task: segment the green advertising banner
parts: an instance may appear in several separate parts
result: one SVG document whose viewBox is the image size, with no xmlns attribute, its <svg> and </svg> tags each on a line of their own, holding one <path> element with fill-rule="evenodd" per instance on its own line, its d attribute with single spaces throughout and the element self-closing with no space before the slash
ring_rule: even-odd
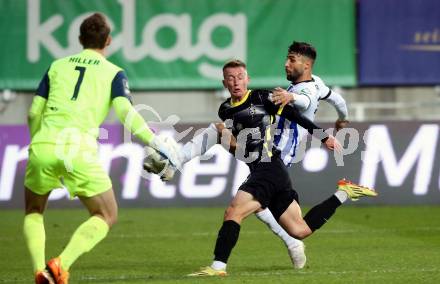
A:
<svg viewBox="0 0 440 284">
<path fill-rule="evenodd" d="M 252 87 L 263 87 L 286 86 L 284 63 L 288 46 L 294 40 L 311 42 L 317 49 L 318 55 L 314 72 L 319 75 L 330 85 L 352 86 L 356 84 L 354 1 L 350 0 L 178 0 L 91 0 L 0 0 L 0 32 L 3 40 L 0 49 L 0 90 L 5 88 L 31 90 L 36 88 L 40 79 L 53 60 L 79 51 L 78 32 L 81 21 L 91 13 L 97 11 L 104 13 L 111 23 L 113 41 L 108 51 L 109 59 L 126 70 L 132 89 L 182 89 L 221 88 L 221 66 L 229 59 L 236 58 L 244 60 L 248 65 Z"/>
</svg>

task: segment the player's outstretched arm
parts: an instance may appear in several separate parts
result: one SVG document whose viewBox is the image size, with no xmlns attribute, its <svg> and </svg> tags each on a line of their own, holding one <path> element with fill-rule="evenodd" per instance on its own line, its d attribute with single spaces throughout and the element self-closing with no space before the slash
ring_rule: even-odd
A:
<svg viewBox="0 0 440 284">
<path fill-rule="evenodd" d="M 343 128 L 347 127 L 348 123 L 349 123 L 347 106 L 345 99 L 338 93 L 332 90 L 329 90 L 329 95 L 324 98 L 324 100 L 331 104 L 334 107 L 338 114 L 338 118 L 335 123 L 335 127 L 336 131 L 338 131 Z"/>
<path fill-rule="evenodd" d="M 342 129 L 342 128 L 346 128 L 349 122 L 349 120 L 341 119 L 337 119 L 335 123 L 335 127 L 336 131 L 338 131 Z"/>
<path fill-rule="evenodd" d="M 277 105 L 281 105 L 279 106 L 283 107 L 288 104 L 294 105 L 296 107 L 301 110 L 307 110 L 310 105 L 310 98 L 306 95 L 299 95 L 293 92 L 290 92 L 282 88 L 278 87 L 277 87 L 272 90 L 272 101 Z"/>
<path fill-rule="evenodd" d="M 155 135 L 154 134 L 140 114 L 134 109 L 130 101 L 125 97 L 117 97 L 112 101 L 112 105 L 119 120 L 124 126 L 128 130 L 146 145 L 150 145 Z"/>
<path fill-rule="evenodd" d="M 290 121 L 294 121 L 304 128 L 311 134 L 315 136 L 321 140 L 324 143 L 326 139 L 328 139 L 329 135 L 328 134 L 324 132 L 324 130 L 309 119 L 301 114 L 296 108 L 289 105 L 287 105 L 284 107 L 279 109 L 278 114 L 290 120 Z"/>
<path fill-rule="evenodd" d="M 49 82 L 48 69 L 40 82 L 28 113 L 28 123 L 30 134 L 31 139 L 37 133 L 40 128 L 42 116 L 46 105 L 49 94 L 49 90 L 50 86 Z"/>
<path fill-rule="evenodd" d="M 124 126 L 129 131 L 146 145 L 150 146 L 168 159 L 169 159 L 172 164 L 177 167 L 181 167 L 178 163 L 177 151 L 167 143 L 154 134 L 140 114 L 134 109 L 130 101 L 125 97 L 120 96 L 113 99 L 112 105 L 119 120 Z"/>
<path fill-rule="evenodd" d="M 330 150 L 334 150 L 340 152 L 342 147 L 338 141 L 331 135 L 325 133 L 323 129 L 314 123 L 309 119 L 301 114 L 296 108 L 286 105 L 284 108 L 280 109 L 279 114 L 284 117 L 292 121 L 296 121 L 299 125 L 306 129 L 311 134 L 320 139 L 326 146 Z"/>
<path fill-rule="evenodd" d="M 272 90 L 272 94 L 271 98 L 273 103 L 282 107 L 283 107 L 288 104 L 295 101 L 296 97 L 296 95 L 295 94 L 284 89 L 280 87 L 277 87 Z"/>
<path fill-rule="evenodd" d="M 334 136 L 330 135 L 329 136 L 327 140 L 326 139 L 324 143 L 327 148 L 328 149 L 334 151 L 338 153 L 341 153 L 342 151 L 342 146 L 339 142 Z"/>
<path fill-rule="evenodd" d="M 39 129 L 41 124 L 42 114 L 46 104 L 47 100 L 39 95 L 35 95 L 33 99 L 31 106 L 28 113 L 28 124 L 30 132 L 30 137 L 32 138 Z"/>
</svg>

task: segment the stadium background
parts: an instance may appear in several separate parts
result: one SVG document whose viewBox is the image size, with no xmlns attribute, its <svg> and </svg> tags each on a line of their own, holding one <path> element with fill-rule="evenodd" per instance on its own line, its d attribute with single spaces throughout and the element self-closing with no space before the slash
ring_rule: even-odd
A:
<svg viewBox="0 0 440 284">
<path fill-rule="evenodd" d="M 78 23 L 92 11 L 101 11 L 107 15 L 113 26 L 113 42 L 109 58 L 127 71 L 135 105 L 151 107 L 154 111 L 142 109 L 141 113 L 147 120 L 156 121 L 155 127 L 177 137 L 191 127 L 200 128 L 217 119 L 217 108 L 227 95 L 221 85 L 221 66 L 229 58 L 240 58 L 248 63 L 252 88 L 287 87 L 283 66 L 288 45 L 294 40 L 307 41 L 317 46 L 318 56 L 314 72 L 347 99 L 352 128 L 359 130 L 359 148 L 344 157 L 344 166 L 338 166 L 331 153 L 315 148 L 309 149 L 292 170 L 294 183 L 305 204 L 313 204 L 332 191 L 334 182 L 342 176 L 375 187 L 381 194 L 379 198 L 359 203 L 390 204 L 438 204 L 440 200 L 439 126 L 440 112 L 440 3 L 434 0 L 379 1 L 327 0 L 265 1 L 250 0 L 188 1 L 44 1 L 40 0 L 16 1 L 1 0 L 0 7 L 2 14 L 0 30 L 3 39 L 0 51 L 0 208 L 20 208 L 22 204 L 22 188 L 28 138 L 26 126 L 26 114 L 38 82 L 52 60 L 80 49 L 77 39 Z M 121 206 L 188 206 L 225 205 L 246 175 L 246 168 L 221 149 L 215 149 L 210 160 L 191 162 L 172 182 L 164 184 L 157 179 L 141 179 L 140 171 L 142 161 L 139 157 L 140 144 L 127 142 L 115 116 L 111 114 L 106 121 L 109 137 L 101 140 L 103 161 L 111 174 Z M 337 113 L 328 105 L 321 102 L 316 121 L 331 128 Z M 62 191 L 57 191 L 52 198 L 52 206 L 75 206 Z M 195 134 L 193 129 L 180 141 L 186 141 Z M 179 120 L 175 127 L 163 121 Z M 366 156 L 376 157 L 377 161 L 365 160 Z"/>
<path fill-rule="evenodd" d="M 26 117 L 36 86 L 52 60 L 78 50 L 77 32 L 80 21 L 93 11 L 101 11 L 109 17 L 114 29 L 110 59 L 124 68 L 128 74 L 135 104 L 142 108 L 141 113 L 157 129 L 186 141 L 194 135 L 195 130 L 217 120 L 217 108 L 226 95 L 221 86 L 219 69 L 226 60 L 237 56 L 248 63 L 252 88 L 287 87 L 283 66 L 287 48 L 293 40 L 311 41 L 318 51 L 315 73 L 346 98 L 352 128 L 358 131 L 345 138 L 344 166 L 328 152 L 310 145 L 291 171 L 294 183 L 304 205 L 315 204 L 333 192 L 335 181 L 343 176 L 378 188 L 379 197 L 342 206 L 324 228 L 306 240 L 307 266 L 301 270 L 293 270 L 283 244 L 254 217 L 247 218 L 242 227 L 239 241 L 228 263 L 229 279 L 192 279 L 184 276 L 209 262 L 225 206 L 246 174 L 246 168 L 220 148 L 213 149 L 211 159 L 191 162 L 172 182 L 164 184 L 156 178 L 141 179 L 142 146 L 131 142 L 112 113 L 103 127 L 100 151 L 103 164 L 111 175 L 120 207 L 118 223 L 105 240 L 76 263 L 71 272 L 71 283 L 284 283 L 440 283 L 440 164 L 439 160 L 440 82 L 440 2 L 436 0 L 147 0 L 0 0 L 0 195 L 0 283 L 31 283 L 33 275 L 22 232 L 23 212 L 23 180 L 29 140 Z M 46 238 L 46 257 L 53 257 L 61 251 L 78 225 L 87 218 L 87 210 L 78 210 L 79 201 L 69 201 L 63 189 L 52 193 L 45 219 Z M 337 113 L 324 101 L 317 112 L 317 122 L 331 128 Z M 357 137 L 361 143 L 351 154 L 347 141 L 356 142 Z"/>
</svg>

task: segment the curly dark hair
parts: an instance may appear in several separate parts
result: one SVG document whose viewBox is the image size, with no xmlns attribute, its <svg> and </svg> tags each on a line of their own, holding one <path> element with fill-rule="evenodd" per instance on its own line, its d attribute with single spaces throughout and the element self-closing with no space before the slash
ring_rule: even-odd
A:
<svg viewBox="0 0 440 284">
<path fill-rule="evenodd" d="M 301 42 L 293 41 L 293 43 L 289 46 L 288 53 L 297 53 L 307 57 L 313 60 L 314 61 L 316 60 L 317 54 L 316 49 L 310 44 L 305 42 Z"/>
<path fill-rule="evenodd" d="M 100 13 L 95 13 L 88 17 L 81 23 L 80 30 L 80 34 L 79 38 L 80 42 L 84 48 L 102 49 L 105 47 L 107 39 L 110 33 L 110 28 L 108 24 L 104 15 Z"/>
</svg>

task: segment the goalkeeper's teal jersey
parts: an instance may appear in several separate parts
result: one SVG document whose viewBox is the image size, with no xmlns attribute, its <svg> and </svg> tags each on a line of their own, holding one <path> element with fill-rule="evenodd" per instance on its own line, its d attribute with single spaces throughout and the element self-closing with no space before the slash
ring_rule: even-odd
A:
<svg viewBox="0 0 440 284">
<path fill-rule="evenodd" d="M 98 129 L 110 110 L 112 98 L 119 96 L 128 96 L 128 85 L 127 80 L 122 69 L 108 61 L 102 54 L 90 49 L 85 49 L 81 53 L 62 58 L 53 62 L 37 90 L 37 94 L 47 99 L 43 114 L 40 128 L 32 139 L 31 144 L 40 143 L 84 144 L 83 138 L 95 141 L 98 135 Z"/>
</svg>

